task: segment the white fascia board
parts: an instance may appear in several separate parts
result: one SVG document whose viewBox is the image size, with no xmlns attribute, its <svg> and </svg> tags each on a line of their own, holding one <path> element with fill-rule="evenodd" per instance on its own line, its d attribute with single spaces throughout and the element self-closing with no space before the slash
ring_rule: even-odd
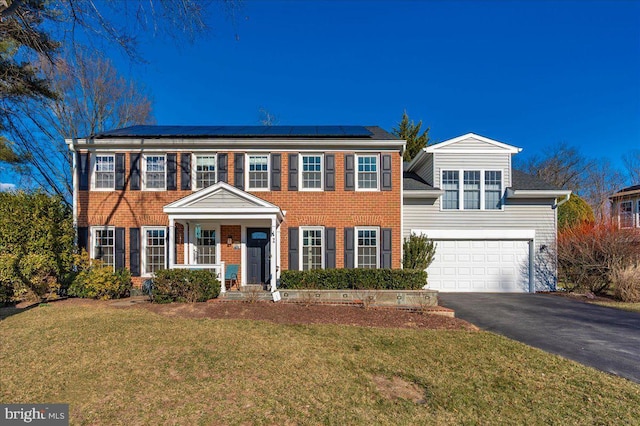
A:
<svg viewBox="0 0 640 426">
<path fill-rule="evenodd" d="M 199 201 L 218 191 L 224 190 L 252 203 L 256 204 L 256 207 L 273 208 L 279 209 L 278 207 L 254 195 L 237 188 L 225 182 L 218 182 L 218 183 L 203 189 L 197 191 L 183 198 L 166 205 L 164 208 L 186 208 L 194 203 Z"/>
<path fill-rule="evenodd" d="M 454 149 L 447 150 L 446 147 L 452 144 L 454 144 L 463 140 L 471 138 L 476 139 L 503 149 L 513 154 L 521 152 L 522 148 L 517 147 L 510 145 L 488 138 L 472 133 L 467 133 L 467 134 L 436 144 L 426 147 L 425 149 L 428 154 L 437 151 L 445 153 L 459 153 L 463 154 L 476 153 L 495 153 L 495 151 L 479 150 L 452 150 Z"/>
<path fill-rule="evenodd" d="M 616 200 L 631 196 L 638 195 L 640 194 L 640 189 L 635 190 L 622 192 L 617 193 L 610 196 L 609 199 L 613 201 Z"/>
<path fill-rule="evenodd" d="M 535 237 L 535 229 L 436 229 L 411 229 L 411 233 L 417 235 L 426 235 L 429 239 L 438 240 L 533 240 Z"/>
<path fill-rule="evenodd" d="M 432 190 L 405 190 L 403 193 L 403 198 L 437 198 L 443 194 L 445 194 L 443 190 L 436 189 Z"/>
<path fill-rule="evenodd" d="M 553 198 L 566 196 L 571 194 L 572 191 L 568 190 L 515 190 L 508 187 L 506 193 L 507 198 L 535 199 L 538 198 Z"/>
<path fill-rule="evenodd" d="M 239 216 L 236 214 L 221 214 L 199 213 L 185 213 L 183 214 L 175 214 L 170 216 L 175 220 L 181 221 L 204 220 L 236 220 L 240 221 L 245 220 L 269 220 L 273 219 L 273 214 L 250 214 Z M 282 218 L 278 216 L 278 223 L 282 223 Z"/>
</svg>

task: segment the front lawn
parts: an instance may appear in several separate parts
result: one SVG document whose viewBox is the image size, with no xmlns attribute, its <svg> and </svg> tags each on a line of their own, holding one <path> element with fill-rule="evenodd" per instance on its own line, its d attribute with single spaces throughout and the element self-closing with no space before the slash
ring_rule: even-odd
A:
<svg viewBox="0 0 640 426">
<path fill-rule="evenodd" d="M 610 307 L 627 311 L 640 313 L 640 303 L 628 303 L 616 301 L 607 301 L 597 300 L 588 302 L 591 303 L 602 306 Z"/>
<path fill-rule="evenodd" d="M 640 386 L 486 332 L 375 328 L 332 325 L 285 325 L 258 321 L 194 319 L 161 316 L 143 309 L 122 309 L 66 305 L 53 303 L 11 316 L 0 322 L 1 402 L 70 402 L 71 424 L 464 424 L 634 424 L 640 417 Z"/>
</svg>

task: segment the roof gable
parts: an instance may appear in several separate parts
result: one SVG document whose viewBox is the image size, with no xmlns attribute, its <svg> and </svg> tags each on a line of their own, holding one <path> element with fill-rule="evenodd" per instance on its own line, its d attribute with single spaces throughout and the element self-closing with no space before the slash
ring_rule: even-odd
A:
<svg viewBox="0 0 640 426">
<path fill-rule="evenodd" d="M 521 148 L 510 145 L 491 139 L 473 133 L 470 133 L 424 148 L 424 152 L 431 153 L 439 152 L 448 153 L 507 153 L 514 154 L 520 152 Z"/>
<path fill-rule="evenodd" d="M 253 195 L 232 186 L 224 182 L 219 182 L 213 185 L 193 193 L 164 207 L 165 212 L 179 209 L 183 211 L 200 211 L 204 209 L 209 210 L 258 209 L 262 210 L 267 209 L 278 209 L 280 208 Z"/>
</svg>

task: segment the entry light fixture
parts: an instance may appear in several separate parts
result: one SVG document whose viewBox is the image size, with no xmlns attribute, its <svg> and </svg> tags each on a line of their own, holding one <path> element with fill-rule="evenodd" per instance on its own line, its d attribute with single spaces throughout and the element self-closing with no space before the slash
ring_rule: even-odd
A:
<svg viewBox="0 0 640 426">
<path fill-rule="evenodd" d="M 227 246 L 230 247 L 233 243 L 233 238 L 230 234 L 227 239 Z"/>
</svg>

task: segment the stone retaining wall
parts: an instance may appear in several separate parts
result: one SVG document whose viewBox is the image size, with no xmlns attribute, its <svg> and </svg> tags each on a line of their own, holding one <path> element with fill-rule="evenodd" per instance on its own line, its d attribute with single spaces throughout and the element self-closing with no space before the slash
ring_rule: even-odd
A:
<svg viewBox="0 0 640 426">
<path fill-rule="evenodd" d="M 396 306 L 427 307 L 438 306 L 438 290 L 309 290 L 287 289 L 279 289 L 280 299 L 284 302 L 338 304 L 363 304 L 367 306 Z"/>
</svg>

